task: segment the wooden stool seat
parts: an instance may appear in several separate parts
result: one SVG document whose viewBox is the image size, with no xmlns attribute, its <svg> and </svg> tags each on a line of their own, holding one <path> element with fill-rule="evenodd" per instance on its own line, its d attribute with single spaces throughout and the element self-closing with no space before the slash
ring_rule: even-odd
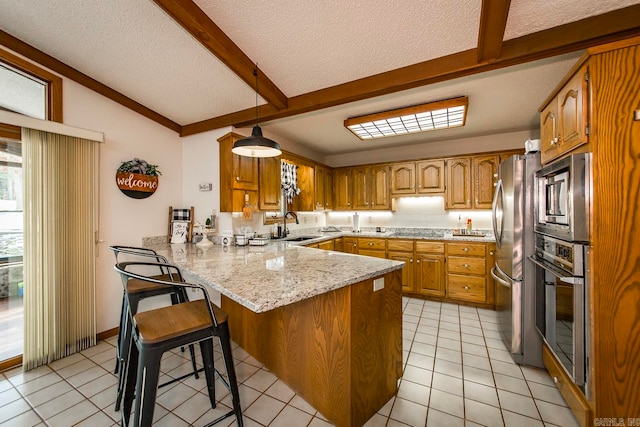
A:
<svg viewBox="0 0 640 427">
<path fill-rule="evenodd" d="M 167 288 L 166 286 L 140 280 L 136 279 L 130 279 L 128 286 L 128 292 L 133 293 L 152 292 L 157 290 L 161 290 L 165 293 L 167 293 Z M 158 275 L 150 276 L 155 279 L 166 281 L 172 281 L 171 275 L 167 274 Z"/>
<path fill-rule="evenodd" d="M 189 334 L 204 329 L 213 327 L 207 305 L 203 299 L 189 302 L 160 308 L 138 313 L 134 316 L 134 323 L 138 333 L 138 338 L 142 344 L 153 344 L 163 341 L 170 340 L 182 335 Z M 212 304 L 216 321 L 219 324 L 226 322 L 228 317 L 227 313 L 220 308 Z"/>
</svg>

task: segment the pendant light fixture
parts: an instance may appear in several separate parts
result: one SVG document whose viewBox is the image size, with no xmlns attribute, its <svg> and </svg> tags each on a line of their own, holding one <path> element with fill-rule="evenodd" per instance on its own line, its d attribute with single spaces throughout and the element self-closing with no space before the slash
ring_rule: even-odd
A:
<svg viewBox="0 0 640 427">
<path fill-rule="evenodd" d="M 261 127 L 260 129 L 258 118 L 259 118 L 258 107 L 258 68 L 257 63 L 254 69 L 254 75 L 256 78 L 256 124 L 253 128 L 251 136 L 246 137 L 238 140 L 234 143 L 232 150 L 233 153 L 241 156 L 250 157 L 275 157 L 282 154 L 279 144 L 270 139 L 263 137 Z"/>
</svg>

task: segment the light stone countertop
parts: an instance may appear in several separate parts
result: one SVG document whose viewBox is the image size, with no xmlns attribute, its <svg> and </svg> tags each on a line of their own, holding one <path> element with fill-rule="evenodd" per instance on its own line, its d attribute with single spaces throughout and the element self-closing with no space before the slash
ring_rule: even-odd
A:
<svg viewBox="0 0 640 427">
<path fill-rule="evenodd" d="M 342 230 L 338 232 L 324 232 L 316 230 L 301 230 L 291 234 L 289 237 L 304 236 L 318 236 L 318 237 L 300 242 L 295 242 L 295 244 L 302 245 L 317 243 L 327 240 L 340 237 L 374 237 L 390 239 L 434 240 L 456 242 L 460 241 L 469 242 L 496 243 L 493 233 L 489 232 L 485 232 L 486 236 L 465 235 L 467 236 L 453 236 L 453 230 L 449 229 L 407 228 L 398 228 L 380 232 L 366 230 L 359 232 L 355 232 L 348 230 Z"/>
<path fill-rule="evenodd" d="M 163 255 L 172 263 L 180 267 L 186 280 L 205 284 L 254 312 L 259 313 L 296 302 L 346 286 L 379 276 L 404 267 L 403 262 L 302 247 L 289 242 L 277 241 L 264 246 L 227 246 L 216 245 L 202 249 L 191 243 L 183 244 L 173 244 L 165 243 L 144 245 Z"/>
</svg>

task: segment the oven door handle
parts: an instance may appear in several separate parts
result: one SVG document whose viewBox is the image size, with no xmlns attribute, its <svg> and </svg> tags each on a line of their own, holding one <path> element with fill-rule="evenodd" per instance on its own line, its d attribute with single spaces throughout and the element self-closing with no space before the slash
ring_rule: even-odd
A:
<svg viewBox="0 0 640 427">
<path fill-rule="evenodd" d="M 509 283 L 497 275 L 496 268 L 498 268 L 494 266 L 491 270 L 490 272 L 492 277 L 505 287 L 510 288 L 512 287 L 511 283 Z"/>
<path fill-rule="evenodd" d="M 575 285 L 584 285 L 584 278 L 568 275 L 552 264 L 543 262 L 537 259 L 533 256 L 527 257 L 535 264 L 541 267 L 555 276 L 559 278 L 563 282 Z"/>
</svg>

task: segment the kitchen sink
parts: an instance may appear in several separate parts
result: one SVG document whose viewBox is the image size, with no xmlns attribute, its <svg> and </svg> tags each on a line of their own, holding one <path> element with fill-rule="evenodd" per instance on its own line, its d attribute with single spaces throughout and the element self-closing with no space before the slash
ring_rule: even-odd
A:
<svg viewBox="0 0 640 427">
<path fill-rule="evenodd" d="M 322 236 L 297 236 L 295 237 L 290 237 L 283 240 L 288 241 L 299 242 L 304 241 L 314 239 L 321 237 Z"/>
</svg>

